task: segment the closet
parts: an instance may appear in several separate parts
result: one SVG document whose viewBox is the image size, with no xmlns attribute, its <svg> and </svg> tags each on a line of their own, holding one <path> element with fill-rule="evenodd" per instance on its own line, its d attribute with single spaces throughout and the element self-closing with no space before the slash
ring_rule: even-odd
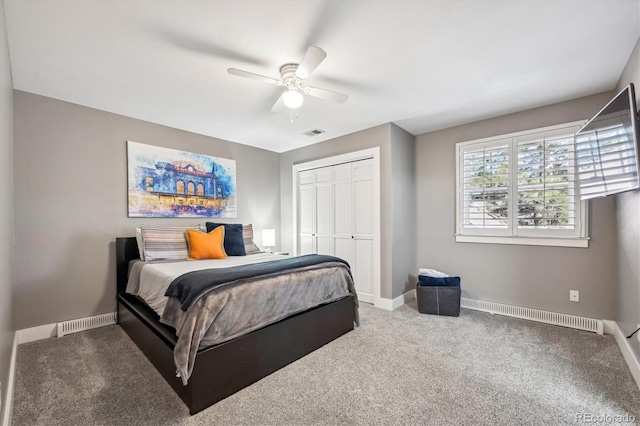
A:
<svg viewBox="0 0 640 426">
<path fill-rule="evenodd" d="M 374 261 L 374 210 L 380 208 L 375 198 L 373 159 L 365 159 L 345 163 L 305 170 L 298 172 L 297 241 L 299 255 L 314 253 L 333 255 L 344 259 L 350 264 L 359 300 L 370 303 L 374 303 L 374 287 L 376 280 L 374 268 L 379 267 L 378 262 Z"/>
</svg>

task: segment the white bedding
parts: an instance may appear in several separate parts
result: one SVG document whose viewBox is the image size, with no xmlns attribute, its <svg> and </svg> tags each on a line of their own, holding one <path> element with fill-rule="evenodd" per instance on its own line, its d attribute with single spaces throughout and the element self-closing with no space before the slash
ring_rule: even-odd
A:
<svg viewBox="0 0 640 426">
<path fill-rule="evenodd" d="M 141 268 L 139 282 L 137 283 L 130 281 L 127 287 L 127 293 L 136 294 L 144 300 L 161 318 L 163 313 L 168 299 L 165 295 L 166 290 L 174 279 L 181 275 L 192 271 L 215 268 L 225 268 L 243 265 L 279 260 L 290 256 L 270 254 L 272 253 L 259 253 L 245 256 L 231 256 L 224 259 L 212 259 L 168 262 L 154 263 L 144 263 Z"/>
</svg>

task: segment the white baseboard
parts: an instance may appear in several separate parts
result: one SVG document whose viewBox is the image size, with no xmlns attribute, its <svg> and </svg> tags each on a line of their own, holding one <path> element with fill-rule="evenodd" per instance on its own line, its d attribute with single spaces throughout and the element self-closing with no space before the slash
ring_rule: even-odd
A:
<svg viewBox="0 0 640 426">
<path fill-rule="evenodd" d="M 52 337 L 59 337 L 76 332 L 114 324 L 117 322 L 117 317 L 116 312 L 62 322 L 44 325 L 16 331 L 18 339 L 18 344 L 27 343 Z"/>
<path fill-rule="evenodd" d="M 0 404 L 4 407 L 1 424 L 4 426 L 9 426 L 11 422 L 13 403 L 13 398 L 15 378 L 16 362 L 18 342 L 18 335 L 16 331 L 14 336 L 10 361 L 9 368 L 9 372 L 7 380 L 7 388 L 5 396 L 4 404 Z"/>
<path fill-rule="evenodd" d="M 22 344 L 57 336 L 56 331 L 56 324 L 49 324 L 16 331 L 16 335 L 18 339 L 18 344 Z"/>
<path fill-rule="evenodd" d="M 413 289 L 400 296 L 393 299 L 387 299 L 381 298 L 377 300 L 374 306 L 385 310 L 392 311 L 402 306 L 411 300 L 416 298 L 416 291 L 417 290 Z"/>
<path fill-rule="evenodd" d="M 618 325 L 617 322 L 605 320 L 605 333 L 613 335 L 628 366 L 638 388 L 640 389 L 640 362 L 631 347 L 626 337 Z"/>
</svg>

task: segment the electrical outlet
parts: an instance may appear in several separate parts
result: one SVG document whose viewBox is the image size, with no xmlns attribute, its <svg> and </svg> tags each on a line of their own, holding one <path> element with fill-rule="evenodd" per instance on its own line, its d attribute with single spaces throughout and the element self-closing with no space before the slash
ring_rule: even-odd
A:
<svg viewBox="0 0 640 426">
<path fill-rule="evenodd" d="M 570 290 L 570 301 L 577 302 L 579 302 L 579 291 L 577 290 Z"/>
</svg>

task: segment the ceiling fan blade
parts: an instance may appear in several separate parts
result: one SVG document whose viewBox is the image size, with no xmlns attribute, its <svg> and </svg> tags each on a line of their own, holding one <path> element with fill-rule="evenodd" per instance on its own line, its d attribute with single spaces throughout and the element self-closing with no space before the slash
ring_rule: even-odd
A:
<svg viewBox="0 0 640 426">
<path fill-rule="evenodd" d="M 323 50 L 317 47 L 311 45 L 308 49 L 304 57 L 300 63 L 295 73 L 296 76 L 301 79 L 307 79 L 311 73 L 315 70 L 326 57 L 327 55 Z"/>
<path fill-rule="evenodd" d="M 305 94 L 318 98 L 339 103 L 343 103 L 347 101 L 348 95 L 332 91 L 326 89 L 322 89 L 308 86 L 303 89 Z"/>
<path fill-rule="evenodd" d="M 271 110 L 271 112 L 278 112 L 282 111 L 285 107 L 284 100 L 283 101 L 284 96 L 284 92 L 278 99 L 274 105 Z"/>
<path fill-rule="evenodd" d="M 276 85 L 282 85 L 280 80 L 265 76 L 233 68 L 230 68 L 227 70 L 229 74 L 247 78 L 258 80 L 271 84 Z"/>
</svg>

